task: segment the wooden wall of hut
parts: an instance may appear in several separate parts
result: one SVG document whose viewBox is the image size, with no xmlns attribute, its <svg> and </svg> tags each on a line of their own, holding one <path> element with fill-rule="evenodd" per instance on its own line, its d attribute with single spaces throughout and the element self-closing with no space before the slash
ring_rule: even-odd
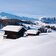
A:
<svg viewBox="0 0 56 56">
<path fill-rule="evenodd" d="M 5 38 L 16 39 L 23 36 L 25 31 L 26 31 L 23 27 L 19 32 L 15 32 L 9 31 L 5 31 L 5 35 L 7 35 L 7 37 Z"/>
</svg>

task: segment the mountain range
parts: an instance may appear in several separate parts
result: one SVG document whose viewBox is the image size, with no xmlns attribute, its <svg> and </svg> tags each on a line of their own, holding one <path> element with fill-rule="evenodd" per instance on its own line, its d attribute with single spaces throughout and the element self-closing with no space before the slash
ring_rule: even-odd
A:
<svg viewBox="0 0 56 56">
<path fill-rule="evenodd" d="M 40 19 L 42 20 L 41 21 L 45 23 L 52 24 L 56 24 L 56 17 L 44 17 Z"/>
<path fill-rule="evenodd" d="M 14 19 L 21 20 L 25 21 L 23 20 L 28 21 L 38 21 L 40 19 L 38 18 L 31 18 L 23 16 L 19 16 L 12 14 L 4 12 L 1 12 L 0 15 L 0 19 Z M 51 23 L 51 24 L 55 23 L 56 25 L 56 17 L 42 17 L 40 21 L 44 22 L 45 23 Z"/>
<path fill-rule="evenodd" d="M 22 17 L 15 15 L 9 13 L 1 12 L 0 14 L 0 18 L 5 19 L 14 19 L 25 20 L 29 20 L 27 21 L 32 20 L 39 20 L 35 18 L 31 18 L 22 16 Z"/>
</svg>

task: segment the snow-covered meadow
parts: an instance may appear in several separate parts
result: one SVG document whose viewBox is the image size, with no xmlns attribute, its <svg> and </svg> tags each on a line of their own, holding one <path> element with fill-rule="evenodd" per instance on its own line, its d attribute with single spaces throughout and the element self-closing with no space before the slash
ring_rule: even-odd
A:
<svg viewBox="0 0 56 56">
<path fill-rule="evenodd" d="M 1 36 L 5 33 L 1 31 L 0 34 L 0 56 L 56 56 L 56 32 L 52 31 L 54 32 L 48 33 L 42 33 L 38 36 L 31 36 L 23 37 L 16 39 L 3 39 L 3 36 Z"/>
</svg>

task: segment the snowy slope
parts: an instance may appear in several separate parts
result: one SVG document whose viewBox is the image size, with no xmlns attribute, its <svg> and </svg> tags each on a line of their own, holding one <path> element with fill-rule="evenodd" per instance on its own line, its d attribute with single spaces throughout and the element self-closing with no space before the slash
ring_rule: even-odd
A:
<svg viewBox="0 0 56 56">
<path fill-rule="evenodd" d="M 43 33 L 39 35 L 41 36 L 34 36 L 22 37 L 18 39 L 14 40 L 10 39 L 4 39 L 0 40 L 0 56 L 56 56 L 56 32 L 52 32 L 54 33 Z M 1 39 L 3 37 L 1 36 L 0 36 Z M 0 31 L 0 35 L 1 34 L 4 32 L 1 33 Z"/>
</svg>

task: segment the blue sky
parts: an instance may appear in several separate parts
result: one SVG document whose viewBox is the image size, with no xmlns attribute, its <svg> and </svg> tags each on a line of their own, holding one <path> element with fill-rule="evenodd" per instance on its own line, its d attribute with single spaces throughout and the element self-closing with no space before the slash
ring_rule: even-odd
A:
<svg viewBox="0 0 56 56">
<path fill-rule="evenodd" d="M 0 0 L 0 12 L 5 12 L 14 14 L 18 15 L 29 16 L 37 17 L 38 16 L 56 16 L 56 0 Z"/>
</svg>

